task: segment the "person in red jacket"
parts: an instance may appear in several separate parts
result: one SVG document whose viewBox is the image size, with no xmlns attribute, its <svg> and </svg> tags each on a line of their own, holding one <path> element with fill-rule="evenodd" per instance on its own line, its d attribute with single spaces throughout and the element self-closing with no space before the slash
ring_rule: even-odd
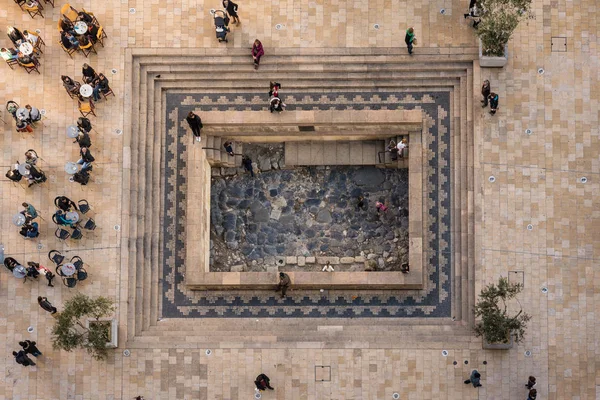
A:
<svg viewBox="0 0 600 400">
<path fill-rule="evenodd" d="M 252 55 L 254 63 L 254 69 L 258 69 L 260 61 L 260 59 L 264 54 L 264 49 L 260 40 L 256 39 L 253 45 L 252 50 Z"/>
</svg>

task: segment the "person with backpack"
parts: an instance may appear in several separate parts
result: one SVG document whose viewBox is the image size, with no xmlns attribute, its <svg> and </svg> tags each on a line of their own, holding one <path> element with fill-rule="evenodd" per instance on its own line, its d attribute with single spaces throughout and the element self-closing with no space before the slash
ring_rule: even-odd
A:
<svg viewBox="0 0 600 400">
<path fill-rule="evenodd" d="M 494 116 L 497 110 L 499 101 L 499 97 L 498 94 L 492 92 L 492 93 L 489 94 L 488 98 L 490 102 L 490 109 L 491 107 L 490 114 Z"/>
</svg>

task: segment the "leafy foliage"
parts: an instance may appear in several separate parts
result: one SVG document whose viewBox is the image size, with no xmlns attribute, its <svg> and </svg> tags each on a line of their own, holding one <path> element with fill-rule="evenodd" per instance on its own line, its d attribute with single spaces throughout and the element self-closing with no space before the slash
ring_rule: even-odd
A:
<svg viewBox="0 0 600 400">
<path fill-rule="evenodd" d="M 481 21 L 478 26 L 477 33 L 482 42 L 483 51 L 483 55 L 490 56 L 502 56 L 504 53 L 504 49 L 517 26 L 522 19 L 533 18 L 531 11 L 531 6 L 532 0 L 479 0 L 478 5 L 480 12 Z"/>
<path fill-rule="evenodd" d="M 481 291 L 478 302 L 475 306 L 475 317 L 482 319 L 476 323 L 474 329 L 476 336 L 483 336 L 488 343 L 507 343 L 512 335 L 518 344 L 523 339 L 527 322 L 531 319 L 530 315 L 524 313 L 522 309 L 515 316 L 509 316 L 507 309 L 507 301 L 515 298 L 517 294 L 521 292 L 523 287 L 521 284 L 510 284 L 507 278 L 500 278 L 498 284 L 490 284 Z"/>
<path fill-rule="evenodd" d="M 64 308 L 58 317 L 52 331 L 54 348 L 69 351 L 79 347 L 84 348 L 96 359 L 100 360 L 105 359 L 108 354 L 106 344 L 109 340 L 110 328 L 110 323 L 102 321 L 90 324 L 89 328 L 86 327 L 85 320 L 92 318 L 96 320 L 110 316 L 115 310 L 112 300 L 105 297 L 99 297 L 94 299 L 82 294 L 77 294 L 65 303 Z"/>
</svg>

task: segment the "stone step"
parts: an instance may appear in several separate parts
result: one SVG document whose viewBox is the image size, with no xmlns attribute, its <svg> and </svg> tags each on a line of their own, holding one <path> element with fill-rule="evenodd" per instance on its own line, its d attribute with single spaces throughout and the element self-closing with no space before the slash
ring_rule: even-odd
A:
<svg viewBox="0 0 600 400">
<path fill-rule="evenodd" d="M 378 153 L 384 151 L 385 143 L 383 140 L 371 140 L 369 141 L 353 141 L 339 142 L 331 141 L 285 142 L 285 164 L 287 168 L 293 166 L 330 165 L 376 165 L 380 164 Z"/>
</svg>

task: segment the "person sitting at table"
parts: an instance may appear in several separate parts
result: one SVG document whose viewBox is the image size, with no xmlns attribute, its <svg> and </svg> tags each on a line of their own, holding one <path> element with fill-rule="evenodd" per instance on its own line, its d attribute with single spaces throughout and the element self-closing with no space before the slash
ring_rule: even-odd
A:
<svg viewBox="0 0 600 400">
<path fill-rule="evenodd" d="M 72 200 L 65 196 L 59 196 L 55 198 L 54 202 L 57 207 L 61 210 L 65 212 L 71 211 L 71 209 L 72 209 L 76 211 L 78 210 L 77 206 Z"/>
<path fill-rule="evenodd" d="M 74 27 L 73 23 L 69 20 L 61 17 L 59 24 L 60 24 L 61 32 L 74 32 Z"/>
<path fill-rule="evenodd" d="M 78 82 L 72 80 L 69 76 L 63 76 L 65 75 L 61 76 L 61 79 L 66 90 L 70 93 L 79 95 L 79 91 L 81 84 Z"/>
<path fill-rule="evenodd" d="M 25 154 L 26 158 L 26 163 L 32 165 L 36 165 L 38 159 L 37 155 L 35 151 L 28 150 Z"/>
<path fill-rule="evenodd" d="M 83 82 L 87 84 L 88 84 L 94 81 L 97 77 L 97 75 L 94 69 L 86 63 L 84 63 L 82 67 Z"/>
<path fill-rule="evenodd" d="M 55 214 L 54 215 L 55 222 L 59 225 L 68 226 L 70 226 L 75 222 L 67 218 L 66 214 L 67 213 L 62 210 L 57 210 Z"/>
<path fill-rule="evenodd" d="M 26 39 L 22 32 L 18 29 L 14 27 L 8 27 L 7 34 L 10 39 L 14 44 L 17 49 L 21 43 L 26 41 Z"/>
<path fill-rule="evenodd" d="M 87 13 L 86 12 L 80 11 L 78 14 L 77 21 L 82 21 L 86 23 L 87 24 L 92 24 L 93 20 L 93 17 Z"/>
<path fill-rule="evenodd" d="M 22 174 L 19 171 L 19 161 L 17 161 L 13 166 L 5 175 L 7 178 L 13 182 L 20 182 L 22 178 Z"/>
<path fill-rule="evenodd" d="M 17 260 L 11 257 L 6 257 L 3 262 L 4 266 L 12 272 L 14 269 L 16 267 L 21 264 L 17 261 Z"/>
<path fill-rule="evenodd" d="M 31 261 L 26 264 L 28 264 L 27 271 L 27 275 L 25 276 L 36 279 L 39 277 L 40 273 L 38 269 L 39 269 L 39 263 L 31 262 Z"/>
<path fill-rule="evenodd" d="M 94 81 L 93 86 L 94 84 L 93 97 L 94 101 L 96 101 L 100 100 L 100 92 L 101 92 L 105 93 L 109 88 L 109 83 L 108 79 L 104 76 L 105 75 L 101 73 L 97 76 L 99 77 Z"/>
<path fill-rule="evenodd" d="M 25 202 L 21 205 L 25 208 L 23 211 L 19 212 L 24 215 L 27 219 L 31 220 L 36 219 L 39 215 L 36 210 L 35 207 L 28 203 Z"/>
<path fill-rule="evenodd" d="M 67 31 L 63 31 L 62 33 L 61 31 L 61 42 L 63 46 L 67 49 L 75 49 L 79 48 L 79 42 L 71 33 Z"/>
<path fill-rule="evenodd" d="M 44 172 L 40 170 L 39 170 L 34 166 L 29 164 L 25 164 L 25 169 L 29 171 L 28 177 L 29 181 L 29 187 L 35 184 L 39 184 L 45 182 L 47 179 Z"/>
<path fill-rule="evenodd" d="M 29 111 L 29 121 L 34 123 L 40 120 L 41 120 L 41 115 L 40 111 L 36 107 L 32 107 L 32 106 L 28 104 L 24 107 Z"/>
<path fill-rule="evenodd" d="M 25 120 L 20 120 L 19 118 L 16 122 L 16 128 L 17 132 L 27 132 L 32 133 L 34 130 L 32 126 Z"/>
<path fill-rule="evenodd" d="M 0 51 L 0 55 L 4 60 L 8 62 L 8 61 L 15 60 L 17 57 L 18 52 L 16 49 L 8 48 L 1 48 Z"/>
<path fill-rule="evenodd" d="M 94 44 L 97 43 L 98 39 L 98 35 L 99 27 L 96 25 L 92 24 L 88 24 L 88 28 L 87 35 L 89 38 Z"/>
<path fill-rule="evenodd" d="M 80 48 L 87 48 L 90 42 L 89 38 L 85 35 L 78 35 L 77 38 L 79 45 Z"/>
<path fill-rule="evenodd" d="M 85 147 L 86 148 L 92 147 L 91 146 L 91 139 L 88 133 L 80 131 L 78 134 L 74 143 L 78 143 L 80 147 L 80 149 Z"/>
<path fill-rule="evenodd" d="M 29 238 L 35 238 L 39 236 L 39 226 L 37 222 L 32 222 L 34 223 L 23 225 L 19 233 L 24 237 Z"/>
<path fill-rule="evenodd" d="M 82 165 L 82 170 L 85 170 L 90 169 L 91 171 L 91 163 L 96 160 L 95 159 L 90 152 L 87 147 L 81 147 L 80 150 L 80 156 L 81 156 L 80 160 L 76 163 Z"/>
<path fill-rule="evenodd" d="M 38 62 L 36 58 L 33 54 L 29 55 L 25 55 L 25 54 L 19 51 L 17 55 L 17 62 L 21 65 L 32 65 L 30 64 L 38 65 Z"/>
<path fill-rule="evenodd" d="M 35 46 L 39 38 L 38 37 L 38 36 L 32 34 L 26 30 L 24 30 L 23 33 L 24 36 L 27 41 L 33 46 Z"/>
<path fill-rule="evenodd" d="M 77 125 L 80 130 L 85 132 L 88 133 L 92 130 L 92 126 L 90 120 L 87 118 L 83 117 L 79 117 L 77 121 Z"/>
</svg>

